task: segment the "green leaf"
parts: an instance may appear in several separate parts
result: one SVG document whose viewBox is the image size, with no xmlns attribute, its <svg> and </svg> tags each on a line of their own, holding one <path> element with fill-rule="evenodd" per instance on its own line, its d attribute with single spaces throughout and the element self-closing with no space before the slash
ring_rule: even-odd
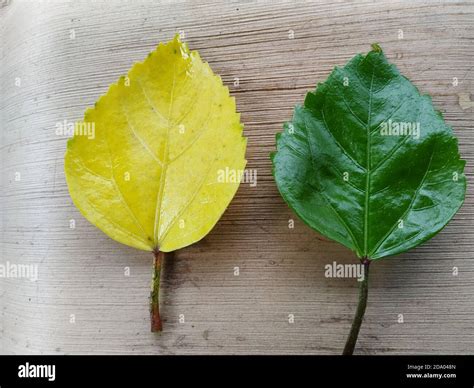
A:
<svg viewBox="0 0 474 388">
<path fill-rule="evenodd" d="M 143 250 L 169 252 L 191 244 L 203 238 L 217 222 L 237 190 L 239 181 L 222 181 L 220 172 L 229 170 L 238 173 L 244 169 L 246 141 L 242 136 L 242 124 L 233 99 L 219 77 L 214 74 L 207 63 L 203 62 L 197 51 L 190 51 L 177 37 L 168 43 L 159 45 L 143 62 L 135 64 L 127 75 L 111 86 L 106 94 L 99 99 L 94 107 L 86 111 L 84 121 L 75 128 L 94 128 L 94 136 L 88 137 L 78 131 L 68 144 L 65 160 L 65 171 L 70 194 L 76 206 L 86 218 L 112 238 L 124 244 Z"/>
<path fill-rule="evenodd" d="M 285 123 L 283 133 L 277 135 L 277 152 L 272 155 L 274 177 L 282 197 L 301 219 L 313 229 L 353 250 L 360 257 L 377 259 L 407 251 L 431 238 L 447 224 L 463 203 L 467 181 L 463 173 L 465 162 L 460 159 L 457 142 L 450 127 L 446 125 L 440 112 L 435 110 L 428 95 L 421 95 L 416 87 L 392 65 L 388 63 L 380 47 L 373 44 L 373 50 L 365 56 L 357 55 L 342 68 L 336 67 L 325 82 L 319 85 L 315 91 L 307 94 L 303 106 L 296 106 L 291 122 Z"/>
</svg>

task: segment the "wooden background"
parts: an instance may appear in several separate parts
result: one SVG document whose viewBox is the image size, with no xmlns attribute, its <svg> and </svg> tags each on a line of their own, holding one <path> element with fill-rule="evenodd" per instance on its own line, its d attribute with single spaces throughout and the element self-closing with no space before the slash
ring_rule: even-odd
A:
<svg viewBox="0 0 474 388">
<path fill-rule="evenodd" d="M 355 263 L 355 255 L 336 243 L 325 240 L 295 219 L 295 229 L 288 229 L 289 219 L 294 217 L 280 197 L 271 176 L 269 154 L 274 148 L 274 136 L 291 116 L 292 109 L 316 83 L 324 80 L 335 65 L 342 65 L 356 53 L 369 51 L 372 42 L 379 42 L 387 55 L 423 92 L 429 92 L 458 137 L 470 185 L 474 160 L 473 105 L 471 97 L 474 75 L 474 2 L 379 1 L 375 2 L 204 1 L 73 1 L 2 1 L 0 11 L 1 35 L 1 180 L 2 262 L 39 264 L 39 280 L 0 279 L 0 353 L 83 354 L 87 353 L 168 354 L 340 354 L 348 332 L 357 301 L 357 282 L 353 279 L 325 279 L 325 263 Z M 161 41 L 170 40 L 177 31 L 183 31 L 191 49 L 197 49 L 229 86 L 236 99 L 248 139 L 248 168 L 258 169 L 258 186 L 244 184 L 219 223 L 203 241 L 178 252 L 173 260 L 166 263 L 162 288 L 162 312 L 165 328 L 160 337 L 149 332 L 148 302 L 152 255 L 117 244 L 87 222 L 74 207 L 68 194 L 62 165 L 67 138 L 55 134 L 56 122 L 81 120 L 84 111 L 135 62 L 143 59 Z M 375 263 L 371 271 L 369 303 L 356 352 L 360 354 L 474 353 L 474 197 L 469 185 L 465 204 L 445 230 L 424 245 L 398 257 Z M 124 267 L 130 267 L 130 276 L 124 276 Z M 240 276 L 234 276 L 234 267 L 240 267 Z M 288 314 L 294 314 L 294 323 L 288 323 Z M 451 274 L 455 266 L 459 268 L 458 277 Z M 72 218 L 77 228 L 68 227 Z M 396 322 L 403 313 L 404 323 Z"/>
</svg>

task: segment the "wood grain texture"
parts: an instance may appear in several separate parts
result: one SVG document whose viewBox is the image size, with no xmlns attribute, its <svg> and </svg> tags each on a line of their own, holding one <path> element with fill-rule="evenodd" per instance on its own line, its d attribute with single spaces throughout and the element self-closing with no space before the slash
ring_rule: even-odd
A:
<svg viewBox="0 0 474 388">
<path fill-rule="evenodd" d="M 368 308 L 356 352 L 360 354 L 474 354 L 474 197 L 471 189 L 474 158 L 473 106 L 470 100 L 474 76 L 474 6 L 473 2 L 395 1 L 359 2 L 217 1 L 53 1 L 36 2 L 12 0 L 0 7 L 1 157 L 1 262 L 39 263 L 39 280 L 0 279 L 0 353 L 89 354 L 93 353 L 162 354 L 340 354 L 357 304 L 357 282 L 353 279 L 325 279 L 324 265 L 331 262 L 354 263 L 356 258 L 350 251 L 317 235 L 296 219 L 294 229 L 288 229 L 288 220 L 295 218 L 282 200 L 273 181 L 268 153 L 274 149 L 274 137 L 308 90 L 326 78 L 334 65 L 342 65 L 356 53 L 369 51 L 371 42 L 379 42 L 389 59 L 424 92 L 432 94 L 434 103 L 458 136 L 462 156 L 467 161 L 468 191 L 465 204 L 449 225 L 431 241 L 399 257 L 375 263 L 371 271 Z M 66 138 L 55 134 L 56 122 L 81 120 L 84 111 L 137 61 L 142 60 L 161 41 L 169 40 L 177 32 L 182 30 L 191 49 L 197 49 L 229 87 L 236 100 L 248 138 L 247 167 L 258 171 L 258 186 L 243 185 L 218 225 L 203 241 L 176 253 L 174 260 L 165 263 L 161 295 L 164 330 L 160 337 L 149 332 L 148 302 L 152 255 L 122 246 L 89 224 L 71 204 L 62 170 Z M 71 219 L 76 220 L 75 230 L 68 227 Z M 454 266 L 459 268 L 458 276 L 451 275 Z M 130 267 L 130 276 L 124 276 L 124 267 Z M 234 267 L 240 267 L 240 276 L 234 276 Z M 294 314 L 294 324 L 288 322 L 288 314 Z M 403 314 L 404 323 L 397 323 L 398 314 Z"/>
</svg>

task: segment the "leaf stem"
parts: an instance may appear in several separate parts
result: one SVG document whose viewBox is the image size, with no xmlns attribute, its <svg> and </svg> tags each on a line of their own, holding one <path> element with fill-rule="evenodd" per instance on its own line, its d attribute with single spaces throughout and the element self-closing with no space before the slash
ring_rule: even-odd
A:
<svg viewBox="0 0 474 388">
<path fill-rule="evenodd" d="M 364 272 L 364 277 L 360 284 L 359 296 L 359 300 L 356 312 L 351 328 L 350 332 L 348 337 L 343 351 L 343 355 L 352 355 L 354 351 L 360 329 L 365 312 L 367 303 L 368 295 L 368 287 L 369 269 L 370 261 L 366 256 L 362 261 Z"/>
<path fill-rule="evenodd" d="M 162 323 L 160 315 L 159 306 L 159 298 L 160 282 L 162 262 L 163 262 L 165 257 L 165 253 L 157 250 L 153 251 L 154 256 L 153 265 L 153 274 L 151 291 L 150 298 L 150 306 L 151 328 L 151 332 L 162 332 Z"/>
</svg>

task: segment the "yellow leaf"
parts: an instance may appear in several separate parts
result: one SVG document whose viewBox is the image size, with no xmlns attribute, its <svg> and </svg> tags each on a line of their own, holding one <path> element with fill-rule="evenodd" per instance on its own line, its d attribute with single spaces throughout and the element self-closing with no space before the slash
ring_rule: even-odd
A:
<svg viewBox="0 0 474 388">
<path fill-rule="evenodd" d="M 230 97 L 228 89 L 196 52 L 190 50 L 176 37 L 173 41 L 158 46 L 144 61 L 133 66 L 126 77 L 121 77 L 96 103 L 94 108 L 86 110 L 83 122 L 76 123 L 74 137 L 69 140 L 65 160 L 66 179 L 73 202 L 87 219 L 112 238 L 124 244 L 147 251 L 158 250 L 169 252 L 191 244 L 203 238 L 214 226 L 237 191 L 238 181 L 223 181 L 223 171 L 242 171 L 246 165 L 245 157 L 246 139 L 242 137 L 242 129 L 234 98 Z"/>
</svg>

